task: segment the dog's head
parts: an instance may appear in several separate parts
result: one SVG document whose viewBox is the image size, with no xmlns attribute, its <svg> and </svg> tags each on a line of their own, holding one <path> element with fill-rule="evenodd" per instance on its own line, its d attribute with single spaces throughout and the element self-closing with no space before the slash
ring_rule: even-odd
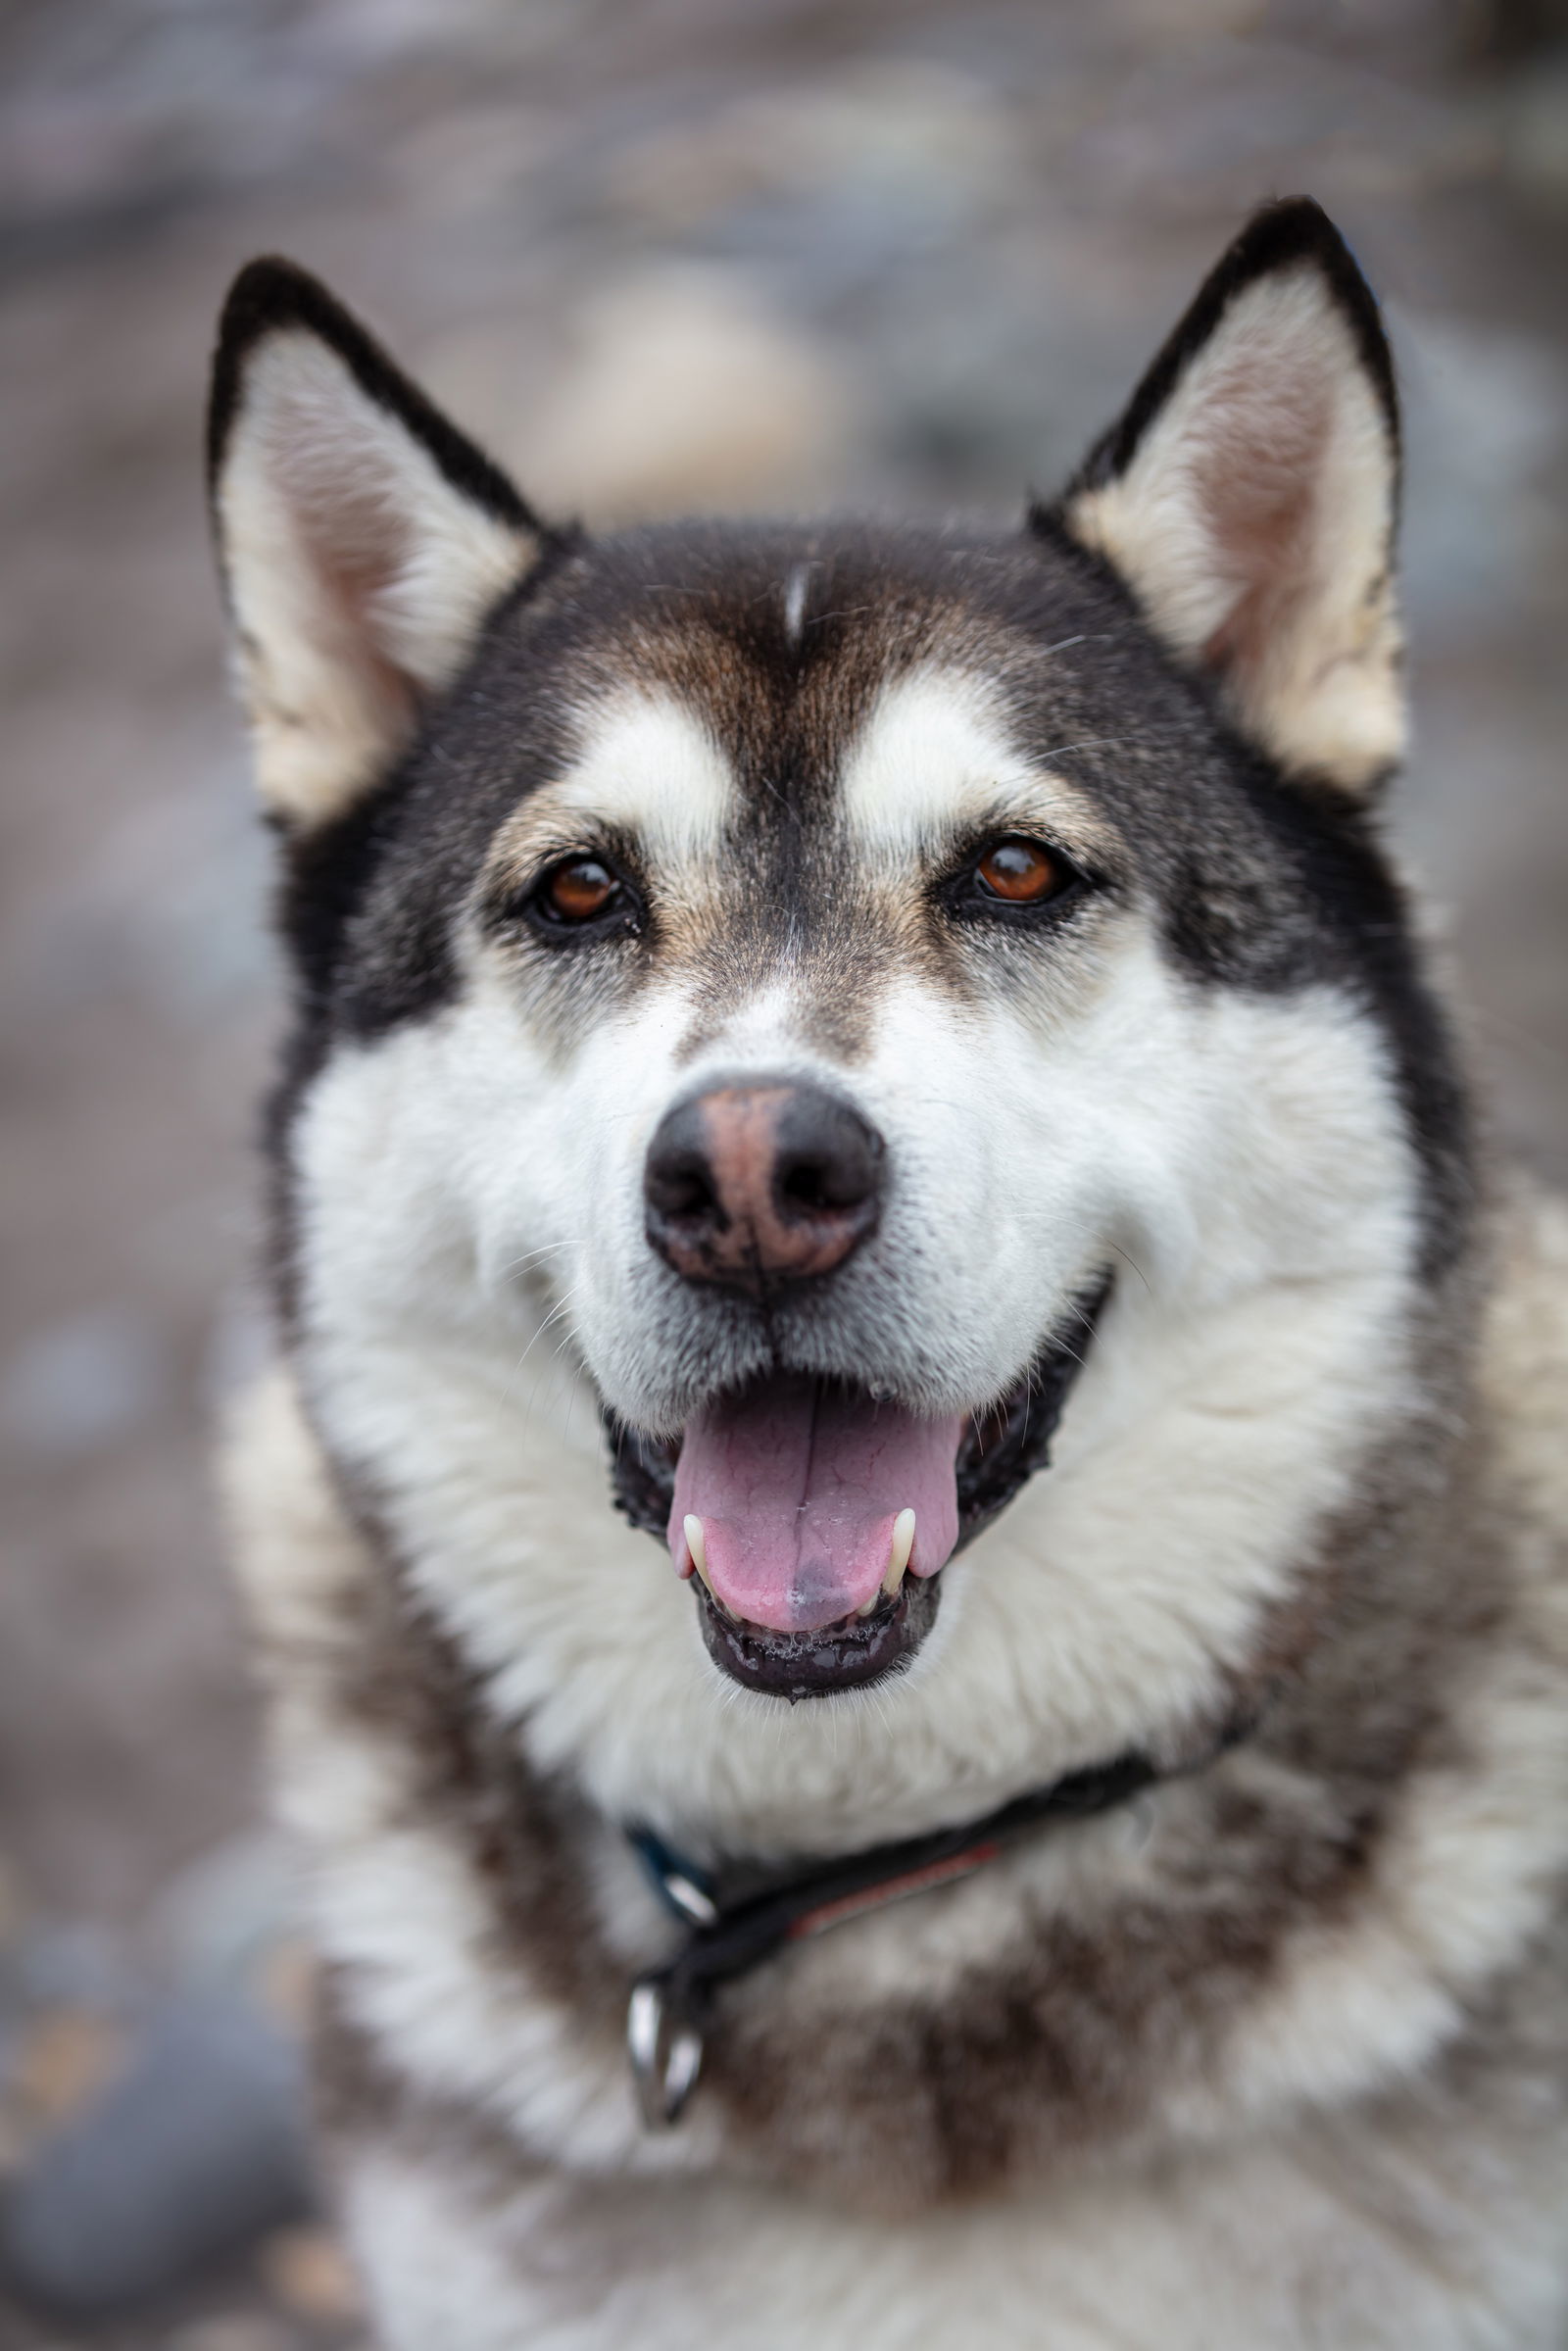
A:
<svg viewBox="0 0 1568 2351">
<path fill-rule="evenodd" d="M 1031 1478 L 1072 1379 L 1117 1342 L 1124 1374 L 1083 1422 L 1077 1450 L 1114 1448 L 1141 1415 L 1192 1412 L 1194 1472 L 1227 1410 L 1243 1422 L 1277 1376 L 1304 1396 L 1309 1447 L 1337 1410 L 1363 1410 L 1355 1351 L 1386 1345 L 1400 1282 L 1452 1243 L 1454 1104 L 1445 1051 L 1367 808 L 1401 748 L 1399 639 L 1390 575 L 1397 466 L 1394 382 L 1374 302 L 1325 216 L 1296 201 L 1264 211 L 1232 248 L 1067 493 L 1013 531 L 680 525 L 598 540 L 547 525 L 309 277 L 266 261 L 241 275 L 224 318 L 213 414 L 213 490 L 263 796 L 284 839 L 283 923 L 297 965 L 300 1015 L 282 1117 L 292 1309 L 308 1381 L 340 1445 L 395 1482 L 422 1436 L 397 1419 L 396 1387 L 469 1426 L 523 1427 L 558 1349 L 592 1388 L 567 1447 L 605 1417 L 603 1497 L 667 1538 L 719 1670 L 791 1697 L 873 1681 L 920 1645 L 947 1560 Z M 1181 1472 L 1176 1441 L 1120 1477 L 1160 1543 L 1183 1507 L 1137 1485 Z M 1329 1327 L 1329 1296 L 1365 1307 Z"/>
</svg>

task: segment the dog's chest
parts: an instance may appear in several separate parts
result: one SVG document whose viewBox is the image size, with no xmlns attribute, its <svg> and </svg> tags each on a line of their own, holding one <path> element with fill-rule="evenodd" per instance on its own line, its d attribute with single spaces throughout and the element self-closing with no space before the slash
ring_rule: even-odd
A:
<svg viewBox="0 0 1568 2351">
<path fill-rule="evenodd" d="M 376 2298 L 388 2351 L 511 2351 L 523 2342 L 542 2351 L 687 2351 L 690 2345 L 743 2343 L 760 2351 L 966 2351 L 977 2343 L 1068 2350 L 1298 2351 L 1331 2342 L 1345 2351 L 1456 2351 L 1485 2343 L 1509 2351 L 1556 2351 L 1549 2311 L 1531 2306 L 1553 2231 L 1551 2185 L 1498 2199 L 1464 2159 L 1417 2160 L 1396 2117 L 1388 2131 L 1348 2146 L 1323 2133 L 1163 2165 L 1143 2175 L 1061 2184 L 1024 2200 L 873 2223 L 737 2181 L 488 2180 L 381 2147 L 351 2177 L 348 2219 Z"/>
</svg>

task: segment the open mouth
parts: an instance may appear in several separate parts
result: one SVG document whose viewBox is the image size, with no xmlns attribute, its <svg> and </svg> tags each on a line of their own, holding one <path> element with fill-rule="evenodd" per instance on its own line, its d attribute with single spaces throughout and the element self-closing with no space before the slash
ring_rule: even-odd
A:
<svg viewBox="0 0 1568 2351">
<path fill-rule="evenodd" d="M 981 1412 L 930 1421 L 856 1384 L 786 1373 L 768 1375 L 702 1406 L 673 1444 L 611 1423 L 614 1497 L 632 1523 L 667 1540 L 678 1571 L 693 1582 L 705 1642 L 717 1667 L 743 1686 L 793 1700 L 864 1687 L 910 1662 L 936 1619 L 942 1568 L 1046 1465 L 1050 1441 L 1111 1288 L 1108 1273 L 1080 1298 L 1009 1395 Z"/>
<path fill-rule="evenodd" d="M 736 1619 L 701 1580 L 696 1586 L 701 1627 L 709 1652 L 720 1669 L 743 1686 L 791 1700 L 863 1688 L 904 1665 L 921 1644 L 936 1615 L 941 1595 L 940 1576 L 907 1579 L 894 1594 L 879 1594 L 869 1612 L 792 1634 Z"/>
</svg>

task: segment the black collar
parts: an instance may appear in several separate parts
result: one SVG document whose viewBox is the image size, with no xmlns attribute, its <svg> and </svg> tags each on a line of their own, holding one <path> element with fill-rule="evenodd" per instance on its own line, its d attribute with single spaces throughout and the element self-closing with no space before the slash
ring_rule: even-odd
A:
<svg viewBox="0 0 1568 2351">
<path fill-rule="evenodd" d="M 670 1913 L 690 1931 L 673 1958 L 639 1978 L 632 1990 L 627 2019 L 627 2046 L 645 2121 L 653 2129 L 675 2123 L 697 2080 L 714 1988 L 753 1970 L 789 1943 L 825 1932 L 862 1914 L 981 1870 L 1024 1832 L 1103 1813 L 1156 1783 L 1201 1770 L 1250 1733 L 1256 1716 L 1235 1720 L 1216 1741 L 1189 1764 L 1164 1768 L 1134 1750 L 1026 1792 L 976 1821 L 844 1856 L 803 1871 L 768 1873 L 742 1865 L 705 1874 L 649 1830 L 633 1826 L 626 1833 Z"/>
</svg>

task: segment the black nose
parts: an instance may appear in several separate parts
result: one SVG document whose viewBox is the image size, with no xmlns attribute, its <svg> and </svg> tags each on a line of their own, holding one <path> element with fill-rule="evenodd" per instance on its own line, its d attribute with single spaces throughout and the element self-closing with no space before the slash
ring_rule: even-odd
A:
<svg viewBox="0 0 1568 2351">
<path fill-rule="evenodd" d="M 719 1086 L 680 1103 L 664 1117 L 650 1146 L 645 1169 L 646 1227 L 650 1243 L 676 1271 L 688 1279 L 760 1289 L 825 1273 L 840 1265 L 875 1227 L 881 1200 L 884 1154 L 883 1139 L 857 1112 L 821 1088 L 781 1082 Z"/>
</svg>

